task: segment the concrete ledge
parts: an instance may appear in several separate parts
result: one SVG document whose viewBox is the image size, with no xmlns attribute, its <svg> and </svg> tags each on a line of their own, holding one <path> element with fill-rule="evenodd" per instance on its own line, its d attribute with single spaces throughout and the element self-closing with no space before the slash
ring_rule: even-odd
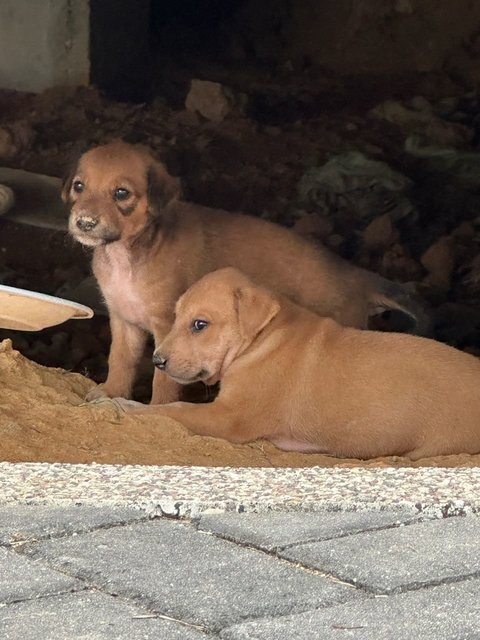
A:
<svg viewBox="0 0 480 640">
<path fill-rule="evenodd" d="M 248 512 L 289 511 L 311 512 L 330 510 L 352 511 L 369 510 L 403 510 L 409 513 L 441 518 L 453 515 L 467 515 L 480 512 L 480 468 L 400 468 L 365 469 L 361 468 L 243 469 L 192 467 L 171 467 L 29 463 L 0 463 L 0 503 L 64 505 L 75 504 L 102 506 L 132 506 L 145 510 L 148 515 L 168 515 L 176 517 L 193 517 L 206 512 Z"/>
</svg>

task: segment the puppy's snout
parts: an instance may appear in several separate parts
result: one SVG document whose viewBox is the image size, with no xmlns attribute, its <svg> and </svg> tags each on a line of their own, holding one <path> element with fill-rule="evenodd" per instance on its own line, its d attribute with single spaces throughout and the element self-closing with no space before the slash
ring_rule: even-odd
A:
<svg viewBox="0 0 480 640">
<path fill-rule="evenodd" d="M 77 218 L 76 225 L 80 230 L 84 232 L 88 232 L 95 228 L 98 223 L 98 219 L 87 216 L 83 217 Z"/>
<path fill-rule="evenodd" d="M 161 370 L 165 370 L 167 365 L 168 359 L 162 355 L 160 354 L 156 354 L 156 352 L 153 356 L 153 363 L 157 368 Z"/>
</svg>

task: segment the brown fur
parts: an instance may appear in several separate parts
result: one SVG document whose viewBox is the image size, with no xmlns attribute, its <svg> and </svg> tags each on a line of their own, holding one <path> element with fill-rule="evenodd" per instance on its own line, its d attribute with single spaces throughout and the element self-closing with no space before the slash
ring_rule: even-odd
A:
<svg viewBox="0 0 480 640">
<path fill-rule="evenodd" d="M 92 149 L 84 154 L 64 185 L 63 199 L 72 203 L 69 225 L 70 233 L 81 243 L 94 247 L 93 269 L 109 309 L 112 335 L 108 377 L 105 383 L 88 396 L 90 400 L 101 395 L 130 397 L 138 362 L 143 352 L 148 334 L 152 334 L 156 345 L 160 344 L 171 327 L 175 302 L 184 291 L 204 274 L 225 266 L 237 267 L 261 283 L 322 315 L 334 317 L 340 323 L 362 328 L 366 327 L 369 314 L 378 306 L 408 310 L 407 296 L 401 287 L 368 272 L 352 266 L 286 229 L 250 216 L 229 213 L 179 201 L 180 185 L 146 149 L 118 141 Z M 178 386 L 156 370 L 153 384 L 152 403 L 171 402 L 178 397 Z M 128 198 L 115 201 L 113 193 L 120 188 L 129 190 Z M 401 302 L 395 303 L 396 292 Z"/>
<path fill-rule="evenodd" d="M 283 449 L 310 452 L 322 452 L 343 457 L 369 458 L 390 455 L 405 455 L 415 459 L 431 456 L 480 452 L 480 362 L 474 357 L 432 340 L 401 334 L 366 331 L 343 327 L 331 319 L 322 318 L 284 298 L 280 299 L 253 283 L 235 269 L 222 269 L 201 279 L 182 296 L 177 304 L 174 327 L 155 353 L 155 358 L 176 381 L 183 383 L 200 380 L 210 383 L 221 380 L 220 392 L 214 403 L 199 405 L 179 402 L 156 408 L 120 399 L 119 404 L 129 413 L 148 413 L 175 418 L 196 434 L 220 437 L 239 444 L 264 437 Z M 208 326 L 198 333 L 191 330 L 195 319 L 208 321 Z"/>
</svg>

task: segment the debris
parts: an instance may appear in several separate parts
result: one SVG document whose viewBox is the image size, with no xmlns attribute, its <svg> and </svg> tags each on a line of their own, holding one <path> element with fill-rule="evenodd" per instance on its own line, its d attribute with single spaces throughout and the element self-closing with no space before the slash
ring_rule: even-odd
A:
<svg viewBox="0 0 480 640">
<path fill-rule="evenodd" d="M 467 148 L 473 137 L 473 130 L 463 125 L 446 121 L 432 113 L 429 103 L 417 96 L 408 106 L 394 100 L 387 100 L 370 111 L 371 116 L 385 120 L 399 126 L 407 136 L 413 134 L 421 135 L 422 139 L 428 144 L 461 148 Z"/>
<path fill-rule="evenodd" d="M 20 120 L 4 126 L 0 128 L 0 159 L 9 159 L 18 155 L 29 148 L 34 140 L 35 134 L 30 124 L 24 120 Z"/>
<path fill-rule="evenodd" d="M 0 184 L 0 215 L 6 213 L 14 206 L 15 200 L 14 193 L 12 189 L 5 185 Z"/>
<path fill-rule="evenodd" d="M 425 145 L 421 137 L 417 135 L 410 135 L 405 142 L 405 151 L 411 155 L 423 160 L 425 168 L 431 172 L 438 172 L 448 174 L 451 179 L 458 185 L 467 189 L 476 189 L 480 187 L 480 153 L 473 151 L 463 151 L 450 147 L 445 147 L 433 145 Z"/>
<path fill-rule="evenodd" d="M 428 248 L 426 252 L 422 255 L 421 260 L 422 265 L 426 268 L 429 273 L 429 283 L 440 288 L 446 289 L 450 288 L 451 278 L 455 264 L 455 244 L 453 240 L 450 236 L 443 236 Z"/>
<path fill-rule="evenodd" d="M 386 163 L 368 158 L 360 152 L 352 151 L 334 157 L 321 167 L 310 168 L 301 179 L 298 185 L 299 200 L 301 204 L 324 215 L 335 212 L 342 208 L 348 209 L 359 219 L 368 222 L 378 215 L 388 212 L 394 221 L 416 213 L 414 207 L 405 194 L 413 183 L 409 178 L 390 168 Z"/>
<path fill-rule="evenodd" d="M 208 120 L 215 122 L 220 122 L 224 120 L 227 115 L 235 109 L 244 106 L 244 97 L 240 96 L 235 96 L 229 88 L 221 84 L 216 82 L 195 79 L 191 81 L 191 87 L 186 99 L 185 105 L 187 110 L 198 113 Z"/>
<path fill-rule="evenodd" d="M 327 239 L 333 230 L 333 223 L 331 219 L 319 215 L 315 213 L 311 213 L 304 211 L 296 211 L 295 214 L 298 218 L 294 224 L 293 230 L 301 235 L 306 236 L 312 235 L 313 236 L 323 240 Z"/>
<path fill-rule="evenodd" d="M 390 214 L 387 213 L 383 215 L 376 217 L 366 228 L 363 232 L 363 240 L 367 248 L 372 249 L 379 249 L 388 247 L 393 244 L 398 240 L 399 234 L 392 221 Z"/>
</svg>

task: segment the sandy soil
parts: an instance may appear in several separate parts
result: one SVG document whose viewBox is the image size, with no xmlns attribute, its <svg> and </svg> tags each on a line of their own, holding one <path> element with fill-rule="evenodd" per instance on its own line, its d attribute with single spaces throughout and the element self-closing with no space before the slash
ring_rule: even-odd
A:
<svg viewBox="0 0 480 640">
<path fill-rule="evenodd" d="M 367 461 L 339 459 L 331 456 L 283 452 L 269 443 L 260 441 L 246 445 L 233 445 L 223 440 L 192 435 L 177 422 L 166 418 L 128 417 L 119 418 L 113 409 L 84 405 L 83 398 L 88 389 L 93 385 L 92 381 L 78 374 L 41 366 L 27 359 L 13 349 L 9 340 L 0 343 L 0 460 L 14 462 L 46 462 L 181 465 L 250 467 L 353 466 L 480 466 L 480 455 L 443 456 L 411 463 L 407 458 L 393 457 L 375 459 Z"/>
</svg>

